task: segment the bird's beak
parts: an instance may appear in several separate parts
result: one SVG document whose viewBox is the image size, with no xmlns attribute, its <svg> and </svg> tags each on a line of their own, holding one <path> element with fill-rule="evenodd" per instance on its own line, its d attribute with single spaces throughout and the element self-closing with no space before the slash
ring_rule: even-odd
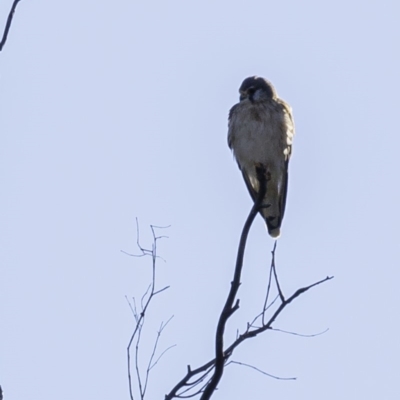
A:
<svg viewBox="0 0 400 400">
<path fill-rule="evenodd" d="M 247 93 L 241 92 L 240 93 L 240 101 L 241 101 L 247 98 L 248 97 Z"/>
</svg>

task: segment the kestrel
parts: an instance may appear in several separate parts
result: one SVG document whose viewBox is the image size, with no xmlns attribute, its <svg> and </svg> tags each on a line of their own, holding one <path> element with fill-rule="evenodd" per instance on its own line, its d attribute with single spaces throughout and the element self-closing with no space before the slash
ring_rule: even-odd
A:
<svg viewBox="0 0 400 400">
<path fill-rule="evenodd" d="M 285 209 L 288 181 L 288 165 L 291 152 L 294 133 L 294 125 L 291 108 L 288 104 L 278 97 L 273 85 L 263 78 L 255 76 L 245 79 L 239 89 L 240 95 L 240 102 L 232 107 L 229 113 L 228 145 L 232 150 L 252 199 L 256 201 L 259 188 L 259 182 L 257 171 L 262 171 L 262 176 L 266 181 L 266 193 L 260 213 L 266 223 L 270 236 L 278 239 Z"/>
</svg>

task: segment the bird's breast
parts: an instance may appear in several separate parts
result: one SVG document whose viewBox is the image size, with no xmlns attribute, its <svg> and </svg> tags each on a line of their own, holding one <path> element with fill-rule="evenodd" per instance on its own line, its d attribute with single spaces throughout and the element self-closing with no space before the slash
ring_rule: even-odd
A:
<svg viewBox="0 0 400 400">
<path fill-rule="evenodd" d="M 229 134 L 231 137 L 233 153 L 242 169 L 254 168 L 255 162 L 277 167 L 284 163 L 284 136 L 282 130 L 282 116 L 277 108 L 266 105 L 254 105 L 247 101 L 244 105 L 240 103 L 232 116 L 229 127 Z"/>
</svg>

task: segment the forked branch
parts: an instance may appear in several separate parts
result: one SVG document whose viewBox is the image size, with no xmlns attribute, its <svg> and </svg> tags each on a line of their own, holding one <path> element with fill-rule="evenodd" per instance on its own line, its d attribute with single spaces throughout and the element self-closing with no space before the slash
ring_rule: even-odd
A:
<svg viewBox="0 0 400 400">
<path fill-rule="evenodd" d="M 154 297 L 166 290 L 169 286 L 164 287 L 160 289 L 156 289 L 156 260 L 160 258 L 157 254 L 157 241 L 167 236 L 157 236 L 155 232 L 156 228 L 168 228 L 166 227 L 159 227 L 151 225 L 151 229 L 153 236 L 153 241 L 151 249 L 146 249 L 140 245 L 139 234 L 139 225 L 136 219 L 137 229 L 137 244 L 142 254 L 135 255 L 124 252 L 126 254 L 137 257 L 150 256 L 152 260 L 152 275 L 151 282 L 147 289 L 140 299 L 140 304 L 138 307 L 134 297 L 131 302 L 127 299 L 130 308 L 133 314 L 135 321 L 135 326 L 131 335 L 127 348 L 127 361 L 128 379 L 130 399 L 134 400 L 134 393 L 132 371 L 133 364 L 134 367 L 139 395 L 141 400 L 145 398 L 146 392 L 148 387 L 150 372 L 157 364 L 161 358 L 168 350 L 175 346 L 170 346 L 158 355 L 157 354 L 158 346 L 160 337 L 163 331 L 173 317 L 170 317 L 166 323 L 162 322 L 158 331 L 153 348 L 152 352 L 149 358 L 143 377 L 139 362 L 139 352 L 142 334 L 148 309 Z M 132 362 L 132 351 L 134 360 Z"/>
<path fill-rule="evenodd" d="M 215 391 L 224 371 L 225 367 L 232 363 L 250 367 L 268 376 L 278 379 L 295 379 L 293 378 L 283 378 L 264 372 L 253 366 L 243 363 L 229 361 L 236 348 L 245 341 L 273 328 L 272 325 L 285 308 L 298 297 L 312 288 L 334 278 L 329 276 L 319 281 L 297 290 L 286 299 L 278 281 L 275 262 L 276 241 L 273 249 L 269 279 L 267 287 L 265 300 L 261 311 L 246 328 L 243 333 L 237 335 L 236 339 L 224 349 L 224 332 L 228 320 L 239 307 L 239 301 L 236 297 L 239 289 L 245 248 L 248 234 L 251 226 L 260 208 L 269 206 L 262 204 L 266 191 L 265 178 L 259 175 L 259 182 L 265 182 L 260 185 L 258 196 L 244 225 L 239 244 L 234 275 L 229 293 L 218 322 L 215 340 L 215 358 L 195 369 L 188 366 L 186 375 L 177 383 L 169 393 L 165 395 L 165 400 L 171 400 L 175 398 L 192 398 L 201 394 L 200 400 L 209 400 Z M 273 277 L 278 295 L 268 304 Z M 272 311 L 268 319 L 266 313 L 270 310 Z M 257 171 L 258 174 L 264 174 L 264 171 Z M 260 319 L 259 326 L 254 325 Z M 280 305 L 275 304 L 280 299 Z"/>
</svg>

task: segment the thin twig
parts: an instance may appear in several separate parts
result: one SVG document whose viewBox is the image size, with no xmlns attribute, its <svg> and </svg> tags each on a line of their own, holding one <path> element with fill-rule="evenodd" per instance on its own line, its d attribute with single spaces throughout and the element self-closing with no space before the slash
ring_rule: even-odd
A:
<svg viewBox="0 0 400 400">
<path fill-rule="evenodd" d="M 187 386 L 189 386 L 188 388 L 183 391 L 179 394 L 178 398 L 190 398 L 196 396 L 201 393 L 203 393 L 205 388 L 209 385 L 211 378 L 210 378 L 204 383 L 204 381 L 212 370 L 212 368 L 210 368 L 198 379 L 194 382 L 189 382 Z M 192 390 L 196 386 L 200 384 L 201 383 L 203 383 L 203 385 L 195 392 L 189 394 L 185 396 L 182 396 L 182 394 L 187 393 Z"/>
<path fill-rule="evenodd" d="M 172 315 L 165 324 L 162 321 L 160 327 L 157 333 L 156 339 L 153 348 L 153 350 L 149 359 L 149 360 L 146 371 L 146 376 L 143 391 L 143 398 L 145 395 L 150 375 L 150 371 L 156 364 L 161 357 L 161 355 L 153 365 L 153 360 L 155 356 L 155 354 L 157 350 L 159 340 L 162 333 L 165 328 L 171 320 L 173 317 Z M 161 353 L 164 354 L 165 352 Z"/>
<path fill-rule="evenodd" d="M 152 287 L 152 284 L 150 284 L 147 288 L 143 295 L 142 294 L 141 301 L 141 307 L 143 311 L 144 308 L 144 300 L 149 291 Z M 153 292 L 153 289 L 151 293 L 150 296 Z"/>
<path fill-rule="evenodd" d="M 133 315 L 135 315 L 135 312 L 133 308 L 131 303 L 130 302 L 127 296 L 125 296 L 125 298 L 131 310 Z"/>
<path fill-rule="evenodd" d="M 292 335 L 302 337 L 309 338 L 319 336 L 324 334 L 329 331 L 329 328 L 328 328 L 321 332 L 319 332 L 315 334 L 300 334 L 295 332 L 283 330 L 282 329 L 274 328 L 271 327 L 270 330 L 278 332 Z"/>
<path fill-rule="evenodd" d="M 206 383 L 203 383 L 204 381 L 207 377 L 210 372 L 211 372 L 212 368 L 210 368 L 199 377 L 196 381 L 192 382 L 188 382 L 185 386 L 189 386 L 187 388 L 181 391 L 178 397 L 180 398 L 185 397 L 192 397 L 200 393 L 202 393 L 209 382 L 209 378 Z M 186 396 L 181 396 L 184 394 L 188 393 L 194 389 L 197 386 L 202 383 L 204 384 L 195 392 L 191 393 Z"/>
<path fill-rule="evenodd" d="M 277 242 L 276 240 L 272 252 L 272 256 L 271 267 L 273 271 L 275 280 L 280 298 L 283 303 L 285 300 L 283 293 L 279 284 L 278 275 L 277 277 L 275 262 L 275 253 Z"/>
<path fill-rule="evenodd" d="M 299 289 L 291 296 L 283 302 L 282 302 L 278 308 L 266 324 L 259 328 L 252 330 L 247 330 L 226 349 L 224 353 L 227 355 L 231 355 L 234 349 L 237 347 L 244 341 L 254 337 L 267 330 L 271 329 L 272 324 L 280 314 L 293 300 L 313 287 L 321 284 L 334 278 L 328 276 L 326 278 L 306 287 Z"/>
<path fill-rule="evenodd" d="M 188 366 L 186 375 L 177 383 L 169 393 L 165 395 L 165 400 L 173 400 L 171 399 L 181 396 L 177 394 L 179 390 L 186 386 L 190 386 L 198 383 L 195 382 L 189 383 L 189 380 L 193 377 L 199 374 L 204 373 L 200 379 L 204 380 L 204 378 L 213 368 L 215 363 L 215 359 L 213 359 L 208 362 L 200 367 L 193 370 Z M 186 389 L 189 390 L 191 389 Z"/>
<path fill-rule="evenodd" d="M 256 327 L 255 322 L 260 318 L 262 318 L 262 325 L 265 325 L 265 321 L 264 320 L 266 313 L 267 310 L 273 306 L 278 299 L 279 297 L 279 295 L 277 295 L 265 309 L 265 305 L 264 303 L 263 311 L 256 315 L 250 323 L 248 323 L 248 329 Z M 240 334 L 237 334 L 237 338 L 239 335 Z"/>
<path fill-rule="evenodd" d="M 142 254 L 141 256 L 151 256 L 152 260 L 152 275 L 151 282 L 142 296 L 140 300 L 140 312 L 137 311 L 135 298 L 133 298 L 133 305 L 128 301 L 131 310 L 135 318 L 136 324 L 127 346 L 127 359 L 129 391 L 131 400 L 134 400 L 131 365 L 131 348 L 134 340 L 136 337 L 135 354 L 135 361 L 134 361 L 138 386 L 141 400 L 143 400 L 145 396 L 148 383 L 150 370 L 155 366 L 161 357 L 169 349 L 165 350 L 154 363 L 153 361 L 158 344 L 159 337 L 161 333 L 170 320 L 166 323 L 161 325 L 146 371 L 144 382 L 142 380 L 139 363 L 139 352 L 142 329 L 144 325 L 146 313 L 150 304 L 154 297 L 169 288 L 169 286 L 156 290 L 156 262 L 159 257 L 157 254 L 157 241 L 164 236 L 157 236 L 155 230 L 157 227 L 150 225 L 153 237 L 153 242 L 151 250 L 146 249 L 141 246 L 139 235 L 140 233 L 138 221 L 136 217 L 137 231 L 137 245 Z"/>
<path fill-rule="evenodd" d="M 170 286 L 167 286 L 154 292 L 154 296 L 170 288 Z"/>
<path fill-rule="evenodd" d="M 288 378 L 276 376 L 266 372 L 254 366 L 242 362 L 234 361 L 233 360 L 228 363 L 227 362 L 227 366 L 230 364 L 235 364 L 248 367 L 253 369 L 269 377 L 279 380 L 295 380 L 298 378 L 294 377 L 286 377 Z"/>
<path fill-rule="evenodd" d="M 270 329 L 271 329 L 272 324 L 286 307 L 294 300 L 302 294 L 314 287 L 333 279 L 333 276 L 327 276 L 326 278 L 305 287 L 299 289 L 281 304 L 271 317 L 268 322 L 261 327 L 253 330 L 248 330 L 242 334 L 228 347 L 223 352 L 224 359 L 227 360 L 238 346 L 245 341 L 258 335 Z M 165 400 L 171 400 L 174 398 L 179 398 L 178 391 L 184 387 L 189 385 L 189 380 L 193 377 L 199 374 L 203 374 L 206 371 L 214 366 L 216 360 L 212 359 L 201 366 L 192 370 L 189 366 L 186 374 L 165 397 Z"/>
<path fill-rule="evenodd" d="M 2 39 L 0 43 L 0 50 L 1 52 L 7 40 L 8 35 L 11 25 L 13 18 L 17 5 L 20 1 L 21 0 L 14 0 L 7 19 Z"/>
<path fill-rule="evenodd" d="M 265 313 L 268 308 L 269 308 L 268 303 L 269 296 L 271 287 L 272 277 L 272 260 L 270 266 L 268 282 L 265 300 L 264 303 L 262 315 L 262 322 L 263 326 L 265 322 Z M 277 243 L 275 240 L 273 251 L 273 255 L 276 247 L 276 243 Z"/>
<path fill-rule="evenodd" d="M 140 398 L 143 399 L 143 390 L 140 372 L 139 365 L 139 347 L 141 336 L 142 326 L 144 325 L 140 324 L 138 331 L 135 349 L 135 365 L 136 375 L 138 383 L 139 388 Z"/>
<path fill-rule="evenodd" d="M 279 297 L 279 295 L 276 295 L 276 296 L 271 302 L 264 310 L 263 308 L 263 315 L 265 315 L 265 312 L 269 310 L 268 309 L 272 307 L 278 299 Z M 263 323 L 264 325 L 264 322 Z"/>
<path fill-rule="evenodd" d="M 157 365 L 160 360 L 164 354 L 170 350 L 171 349 L 177 346 L 175 343 L 174 345 L 172 345 L 166 348 L 159 356 L 154 363 L 150 366 L 149 370 L 150 370 Z"/>
</svg>

